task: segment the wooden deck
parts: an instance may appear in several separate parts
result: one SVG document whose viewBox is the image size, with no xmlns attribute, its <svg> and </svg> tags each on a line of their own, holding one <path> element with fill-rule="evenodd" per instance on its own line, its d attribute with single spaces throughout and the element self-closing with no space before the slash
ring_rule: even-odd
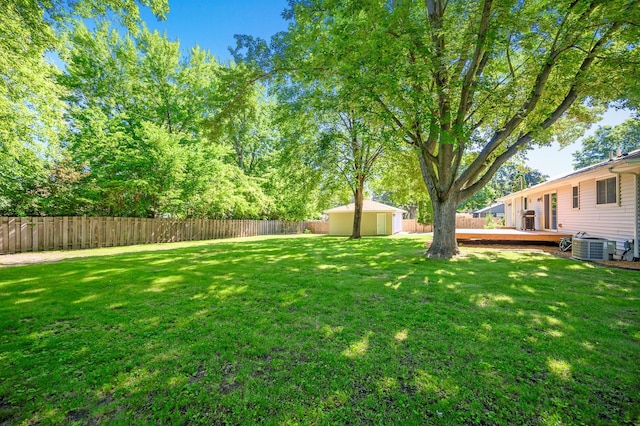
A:
<svg viewBox="0 0 640 426">
<path fill-rule="evenodd" d="M 522 242 L 530 244 L 532 243 L 551 244 L 558 244 L 562 238 L 571 237 L 572 234 L 548 231 L 524 231 L 513 229 L 456 229 L 456 239 L 460 242 L 518 243 Z"/>
</svg>

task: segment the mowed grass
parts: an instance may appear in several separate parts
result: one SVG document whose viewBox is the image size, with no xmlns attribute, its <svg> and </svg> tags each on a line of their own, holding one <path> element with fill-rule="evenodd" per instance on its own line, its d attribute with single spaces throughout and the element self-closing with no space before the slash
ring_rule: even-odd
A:
<svg viewBox="0 0 640 426">
<path fill-rule="evenodd" d="M 68 260 L 59 263 L 0 268 L 0 423 L 15 424 L 199 424 L 631 424 L 640 421 L 640 274 L 539 254 L 468 248 L 455 260 L 424 259 L 424 236 L 382 237 L 350 241 L 338 237 L 300 237 L 223 241 L 172 250 L 142 252 Z"/>
</svg>

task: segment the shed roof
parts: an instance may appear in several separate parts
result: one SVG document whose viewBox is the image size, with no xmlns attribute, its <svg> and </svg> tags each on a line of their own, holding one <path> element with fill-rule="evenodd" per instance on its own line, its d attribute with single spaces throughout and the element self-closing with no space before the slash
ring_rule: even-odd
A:
<svg viewBox="0 0 640 426">
<path fill-rule="evenodd" d="M 405 213 L 406 211 L 395 207 L 386 205 L 372 200 L 363 200 L 363 212 L 384 212 Z M 335 207 L 324 212 L 328 214 L 333 213 L 347 213 L 355 211 L 355 203 L 349 203 L 351 204 Z"/>
</svg>

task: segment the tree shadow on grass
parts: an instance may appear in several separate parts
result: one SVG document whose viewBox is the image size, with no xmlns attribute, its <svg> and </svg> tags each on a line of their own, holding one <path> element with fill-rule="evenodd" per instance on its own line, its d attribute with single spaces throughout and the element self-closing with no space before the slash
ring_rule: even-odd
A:
<svg viewBox="0 0 640 426">
<path fill-rule="evenodd" d="M 421 240 L 376 238 L 348 241 L 339 238 L 323 237 L 311 239 L 279 239 L 223 243 L 171 251 L 124 254 L 107 258 L 87 258 L 53 264 L 4 269 L 0 281 L 0 328 L 3 332 L 0 401 L 9 421 L 92 422 L 104 421 L 230 423 L 290 422 L 317 423 L 471 423 L 622 422 L 637 417 L 639 373 L 633 361 L 638 348 L 638 282 L 633 272 L 590 268 L 585 264 L 543 255 L 473 250 L 454 260 L 424 259 Z"/>
</svg>

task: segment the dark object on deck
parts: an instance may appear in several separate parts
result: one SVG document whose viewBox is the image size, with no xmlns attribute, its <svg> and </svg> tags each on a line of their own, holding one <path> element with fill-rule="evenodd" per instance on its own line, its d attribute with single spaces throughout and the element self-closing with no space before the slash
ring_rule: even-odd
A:
<svg viewBox="0 0 640 426">
<path fill-rule="evenodd" d="M 535 218 L 536 214 L 534 210 L 527 210 L 522 213 L 522 226 L 524 230 L 535 230 Z"/>
</svg>

